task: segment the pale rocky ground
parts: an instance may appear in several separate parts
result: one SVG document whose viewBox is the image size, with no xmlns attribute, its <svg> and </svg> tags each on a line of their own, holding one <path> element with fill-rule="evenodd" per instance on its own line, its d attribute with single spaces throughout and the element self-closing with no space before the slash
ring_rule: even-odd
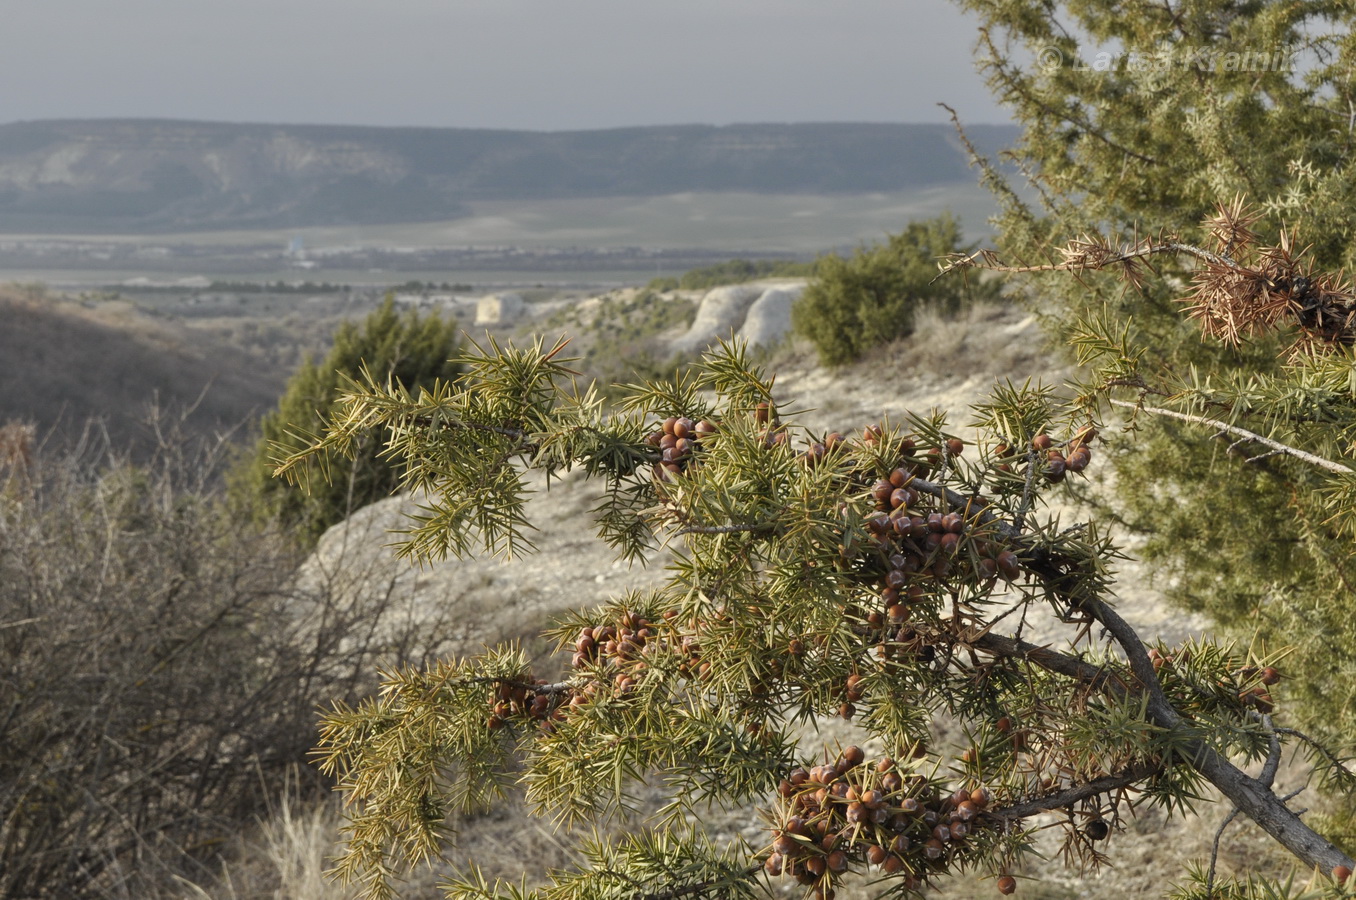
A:
<svg viewBox="0 0 1356 900">
<path fill-rule="evenodd" d="M 451 611 L 461 627 L 459 653 L 473 652 L 481 645 L 520 638 L 531 651 L 543 650 L 534 637 L 555 612 L 597 604 L 626 589 L 650 584 L 663 577 L 665 554 L 661 552 L 644 567 L 627 567 L 593 536 L 588 514 L 598 497 L 595 486 L 568 475 L 546 489 L 539 478 L 531 482 L 539 491 L 530 504 L 536 552 L 513 562 L 485 557 L 417 565 L 397 559 L 390 546 L 412 505 L 406 498 L 394 498 L 368 507 L 324 536 L 310 572 L 347 573 L 356 590 L 394 590 L 409 602 L 413 616 Z M 956 322 L 924 316 L 917 334 L 839 372 L 820 369 L 804 347 L 774 352 L 769 367 L 777 373 L 775 394 L 791 420 L 818 433 L 836 429 L 848 432 L 886 416 L 898 421 L 906 411 L 954 410 L 953 422 L 964 423 L 969 404 L 983 397 L 997 377 L 1058 379 L 1062 373 L 1048 371 L 1036 323 L 1014 309 L 990 307 L 975 310 Z M 1161 897 L 1182 874 L 1183 860 L 1204 858 L 1225 808 L 1211 804 L 1204 819 L 1189 817 L 1168 822 L 1157 812 L 1148 811 L 1108 843 L 1116 867 L 1094 875 L 1064 870 L 1057 865 L 1029 866 L 1017 896 L 1026 898 Z M 569 861 L 568 841 L 514 805 L 468 824 L 460 852 L 488 872 L 516 879 L 525 862 L 530 873 Z M 1167 607 L 1136 561 L 1120 565 L 1119 608 L 1147 636 L 1158 635 L 1173 643 L 1202 630 L 1206 622 Z M 702 821 L 715 834 L 761 846 L 768 840 L 763 822 L 754 810 L 714 811 Z M 1234 824 L 1224 840 L 1223 862 L 1255 861 L 1259 854 L 1272 854 L 1268 840 L 1246 826 Z M 856 728 L 836 719 L 805 735 L 805 747 L 834 746 L 865 739 Z M 986 873 L 961 876 L 939 887 L 938 897 L 998 896 Z M 1026 631 L 1027 639 L 1055 641 L 1068 631 L 1053 621 Z M 843 900 L 874 896 L 879 887 L 839 891 Z M 1060 509 L 1062 522 L 1076 522 L 1077 508 Z M 800 888 L 778 886 L 777 895 L 798 896 Z M 1057 858 L 1057 843 L 1046 850 Z"/>
</svg>

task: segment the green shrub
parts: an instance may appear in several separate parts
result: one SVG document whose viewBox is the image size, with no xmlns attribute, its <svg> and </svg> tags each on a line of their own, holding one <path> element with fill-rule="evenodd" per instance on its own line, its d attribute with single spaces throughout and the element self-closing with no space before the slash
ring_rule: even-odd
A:
<svg viewBox="0 0 1356 900">
<path fill-rule="evenodd" d="M 646 289 L 650 291 L 661 292 L 669 292 L 680 288 L 680 279 L 670 276 L 655 277 L 646 285 Z"/>
<path fill-rule="evenodd" d="M 337 331 L 332 348 L 320 364 L 308 359 L 291 379 L 277 409 L 262 419 L 262 434 L 251 455 L 231 473 L 231 493 L 236 503 L 258 522 L 279 521 L 305 543 L 314 542 L 324 531 L 354 510 L 389 495 L 398 485 L 398 472 L 378 455 L 375 440 L 352 460 L 337 460 L 329 481 L 318 481 L 307 494 L 272 478 L 273 458 L 304 446 L 297 433 L 314 430 L 337 398 L 341 373 L 356 377 L 364 365 L 378 378 L 387 376 L 413 390 L 456 375 L 456 367 L 450 360 L 458 346 L 456 323 L 433 313 L 422 317 L 415 311 L 397 312 L 390 297 L 361 324 L 346 323 Z"/>
<path fill-rule="evenodd" d="M 912 333 L 915 312 L 926 303 L 949 313 L 958 311 L 967 300 L 998 295 L 995 283 L 967 283 L 959 278 L 936 281 L 937 259 L 962 250 L 960 226 L 954 217 L 945 215 L 932 220 L 910 223 L 904 231 L 889 238 L 886 244 L 860 248 L 850 259 L 834 255 L 821 257 L 815 265 L 815 277 L 793 309 L 792 320 L 795 331 L 813 342 L 824 365 L 841 365 L 859 358 L 867 349 Z"/>
</svg>

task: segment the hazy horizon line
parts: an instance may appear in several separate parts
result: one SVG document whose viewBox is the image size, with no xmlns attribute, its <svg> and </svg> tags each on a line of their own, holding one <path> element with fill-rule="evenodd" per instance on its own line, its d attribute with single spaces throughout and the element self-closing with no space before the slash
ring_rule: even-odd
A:
<svg viewBox="0 0 1356 900">
<path fill-rule="evenodd" d="M 0 128 L 16 125 L 54 123 L 92 123 L 121 122 L 251 126 L 291 126 L 329 128 L 356 128 L 378 130 L 484 131 L 550 134 L 607 131 L 619 131 L 649 128 L 729 128 L 772 125 L 792 126 L 805 125 L 916 125 L 952 127 L 949 121 L 833 119 L 736 121 L 722 123 L 706 122 L 677 122 L 561 128 L 535 128 L 468 125 L 402 125 L 263 119 L 221 119 L 148 116 L 60 116 L 47 118 L 16 119 L 0 122 Z M 961 123 L 966 126 L 1019 126 L 1011 121 L 969 121 Z"/>
</svg>

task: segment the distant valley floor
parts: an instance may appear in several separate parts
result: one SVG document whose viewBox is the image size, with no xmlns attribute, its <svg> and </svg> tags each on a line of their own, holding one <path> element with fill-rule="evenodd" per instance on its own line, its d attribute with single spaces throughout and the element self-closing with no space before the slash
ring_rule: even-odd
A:
<svg viewBox="0 0 1356 900">
<path fill-rule="evenodd" d="M 470 204 L 470 215 L 453 221 L 149 235 L 0 235 L 0 282 L 45 281 L 59 287 L 74 288 L 114 285 L 138 278 L 161 280 L 180 278 L 305 281 L 374 285 L 410 279 L 496 284 L 542 281 L 580 285 L 641 281 L 734 257 L 812 257 L 822 252 L 847 250 L 902 229 L 909 221 L 953 211 L 973 239 L 987 238 L 995 204 L 975 182 L 958 183 L 893 193 L 813 195 L 734 193 L 689 193 L 660 196 L 481 201 Z"/>
</svg>

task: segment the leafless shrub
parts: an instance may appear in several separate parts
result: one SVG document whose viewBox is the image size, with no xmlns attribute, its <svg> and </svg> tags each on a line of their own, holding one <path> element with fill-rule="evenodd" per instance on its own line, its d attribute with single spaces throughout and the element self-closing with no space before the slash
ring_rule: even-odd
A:
<svg viewBox="0 0 1356 900">
<path fill-rule="evenodd" d="M 182 452 L 167 433 L 156 461 L 136 468 L 94 443 L 64 455 L 33 453 L 23 462 L 27 475 L 0 488 L 0 898 L 152 897 L 174 892 L 173 883 L 211 884 L 236 834 L 266 814 L 289 773 L 306 773 L 292 786 L 297 803 L 309 803 L 329 787 L 304 763 L 314 742 L 317 705 L 367 695 L 378 664 L 418 663 L 440 649 L 441 624 L 401 614 L 394 592 L 339 592 L 324 578 L 301 586 L 294 575 L 300 560 L 290 540 L 233 522 L 207 486 L 218 447 Z"/>
</svg>

